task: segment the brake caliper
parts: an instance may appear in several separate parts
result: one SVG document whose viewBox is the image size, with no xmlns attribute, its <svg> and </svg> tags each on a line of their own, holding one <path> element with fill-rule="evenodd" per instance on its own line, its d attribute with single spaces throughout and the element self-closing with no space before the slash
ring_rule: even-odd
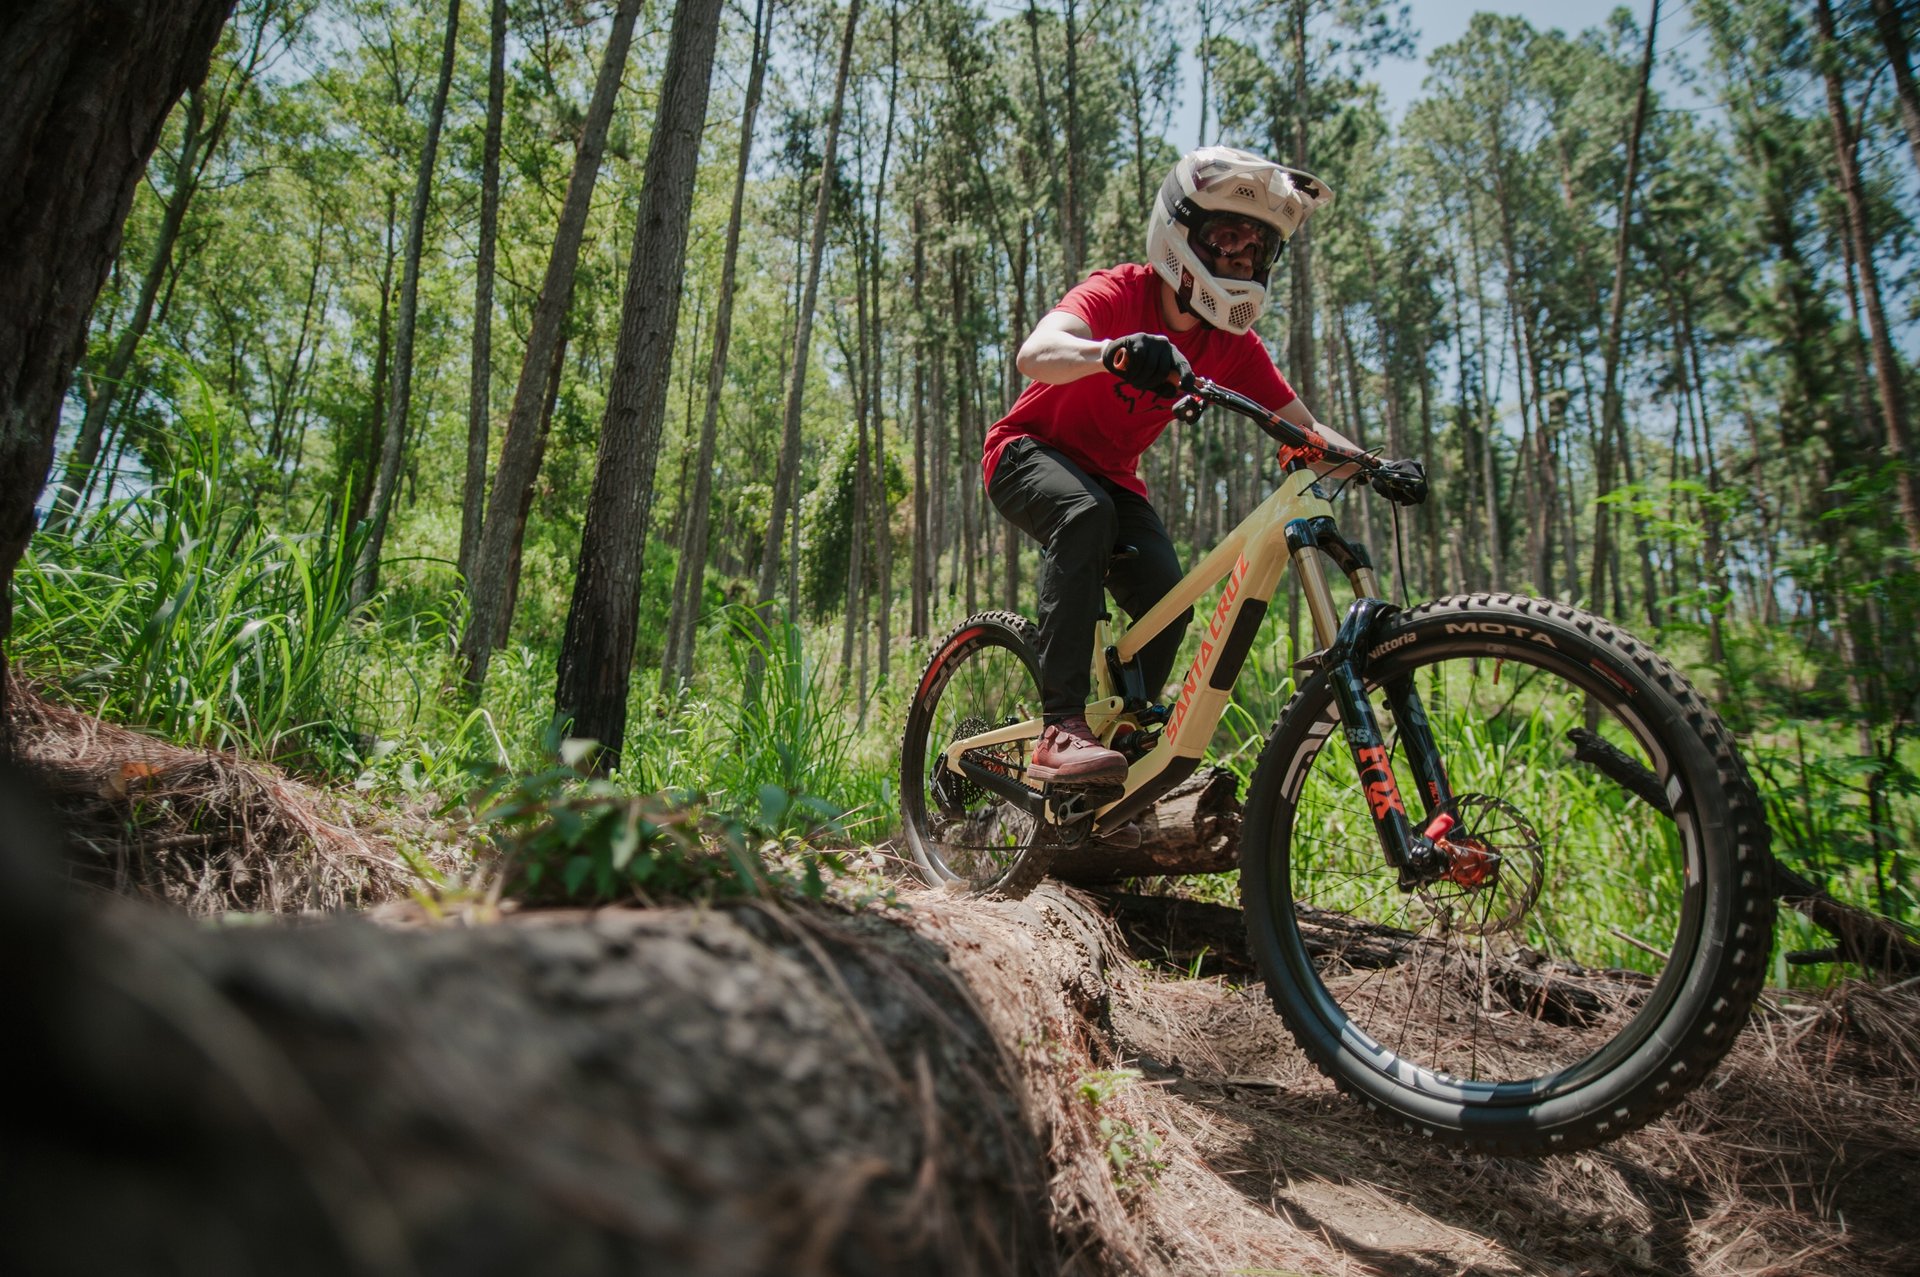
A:
<svg viewBox="0 0 1920 1277">
<path fill-rule="evenodd" d="M 1446 867 L 1436 880 L 1449 882 L 1471 889 L 1488 885 L 1497 877 L 1502 857 L 1490 849 L 1478 838 L 1464 836 L 1454 839 L 1447 838 L 1457 824 L 1453 814 L 1442 812 L 1431 821 L 1424 832 L 1446 859 Z"/>
</svg>

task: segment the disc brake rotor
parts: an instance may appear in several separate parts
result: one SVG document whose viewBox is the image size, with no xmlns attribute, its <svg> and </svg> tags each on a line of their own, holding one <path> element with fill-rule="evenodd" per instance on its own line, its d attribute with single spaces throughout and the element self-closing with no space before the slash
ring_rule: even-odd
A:
<svg viewBox="0 0 1920 1277">
<path fill-rule="evenodd" d="M 1419 894 L 1452 931 L 1471 935 L 1490 936 L 1518 929 L 1539 897 L 1544 881 L 1544 852 L 1539 836 L 1525 816 L 1512 804 L 1488 794 L 1458 795 L 1455 804 L 1456 826 L 1440 841 L 1451 862 L 1444 876 L 1421 887 Z"/>
</svg>

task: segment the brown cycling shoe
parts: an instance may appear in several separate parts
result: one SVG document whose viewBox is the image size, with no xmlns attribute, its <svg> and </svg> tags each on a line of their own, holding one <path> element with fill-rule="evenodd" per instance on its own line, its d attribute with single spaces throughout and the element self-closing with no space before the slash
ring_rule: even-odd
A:
<svg viewBox="0 0 1920 1277">
<path fill-rule="evenodd" d="M 1100 744 L 1083 715 L 1075 715 L 1045 728 L 1027 770 L 1030 779 L 1070 786 L 1100 785 L 1124 783 L 1128 772 L 1128 763 L 1123 755 Z"/>
</svg>

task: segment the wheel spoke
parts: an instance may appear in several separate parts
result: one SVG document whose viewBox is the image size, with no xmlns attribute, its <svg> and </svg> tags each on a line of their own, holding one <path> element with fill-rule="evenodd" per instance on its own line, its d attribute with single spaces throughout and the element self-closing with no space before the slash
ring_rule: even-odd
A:
<svg viewBox="0 0 1920 1277">
<path fill-rule="evenodd" d="M 1032 626 L 1009 613 L 973 616 L 940 644 L 911 707 L 901 761 L 903 816 L 908 843 L 925 876 L 934 881 L 959 881 L 979 890 L 1004 889 L 1015 878 L 1037 880 L 1038 874 L 1025 872 L 1050 833 L 1028 813 L 973 778 L 947 766 L 946 753 L 954 743 L 1040 718 L 1040 702 Z M 1033 741 L 1020 738 L 966 750 L 964 760 L 1014 781 L 1023 778 Z"/>
</svg>

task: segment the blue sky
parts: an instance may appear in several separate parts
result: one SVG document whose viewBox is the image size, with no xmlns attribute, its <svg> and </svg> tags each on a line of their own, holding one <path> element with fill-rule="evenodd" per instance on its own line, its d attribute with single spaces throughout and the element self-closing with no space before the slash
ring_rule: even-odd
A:
<svg viewBox="0 0 1920 1277">
<path fill-rule="evenodd" d="M 1409 103 L 1420 97 L 1427 72 L 1426 59 L 1431 52 L 1461 37 L 1474 13 L 1485 11 L 1520 16 L 1542 30 L 1556 27 L 1571 34 L 1601 25 L 1618 5 L 1617 0 L 1518 0 L 1502 4 L 1494 0 L 1416 0 L 1411 6 L 1411 23 L 1418 34 L 1416 59 L 1382 61 L 1372 76 L 1382 87 L 1389 111 L 1397 121 Z M 1184 93 L 1174 118 L 1170 139 L 1184 150 L 1196 144 L 1198 118 L 1198 63 L 1189 47 L 1182 54 L 1186 72 Z M 1686 4 L 1664 0 L 1656 46 L 1662 55 L 1688 42 L 1694 31 Z M 1692 95 L 1669 76 L 1656 74 L 1656 88 L 1687 102 Z M 1644 24 L 1650 7 L 1648 0 L 1638 0 L 1629 6 L 1637 24 Z"/>
</svg>

